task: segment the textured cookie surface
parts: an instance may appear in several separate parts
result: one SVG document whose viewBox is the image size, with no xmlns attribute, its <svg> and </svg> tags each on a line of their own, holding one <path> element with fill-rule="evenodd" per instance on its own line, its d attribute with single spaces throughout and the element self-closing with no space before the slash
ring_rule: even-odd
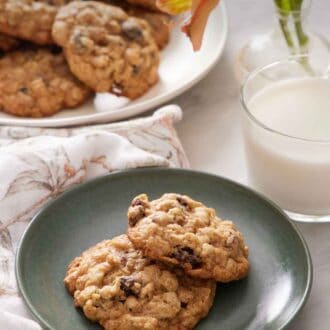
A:
<svg viewBox="0 0 330 330">
<path fill-rule="evenodd" d="M 106 329 L 129 330 L 147 329 L 158 330 L 166 329 L 177 330 L 192 329 L 198 321 L 207 314 L 212 304 L 215 292 L 215 282 L 210 280 L 202 280 L 190 278 L 166 269 L 162 265 L 154 263 L 143 257 L 140 251 L 136 251 L 125 234 L 112 239 L 101 242 L 87 250 L 79 257 L 75 258 L 70 264 L 64 281 L 69 291 L 74 297 L 75 306 L 82 308 L 84 313 L 90 320 L 98 322 Z"/>
<path fill-rule="evenodd" d="M 19 116 L 40 117 L 47 116 L 55 113 L 64 108 L 69 108 L 77 106 L 86 100 L 90 94 L 90 90 L 77 80 L 71 73 L 60 50 L 52 50 L 46 49 L 35 49 L 15 51 L 6 55 L 0 59 L 0 110 Z"/>
<path fill-rule="evenodd" d="M 10 51 L 16 49 L 20 45 L 20 41 L 17 39 L 13 37 L 0 33 L 0 51 L 4 51 L 5 52 Z"/>
<path fill-rule="evenodd" d="M 214 210 L 186 196 L 171 193 L 164 195 L 159 199 L 150 202 L 145 194 L 136 197 L 132 202 L 128 212 L 129 226 L 128 235 L 135 247 L 142 250 L 143 254 L 153 259 L 162 261 L 182 267 L 187 274 L 195 277 L 210 278 L 223 282 L 227 282 L 240 279 L 246 276 L 249 268 L 248 255 L 248 249 L 244 243 L 242 235 L 235 227 L 231 221 L 222 221 L 216 215 Z"/>
<path fill-rule="evenodd" d="M 127 2 L 131 4 L 140 6 L 146 8 L 150 10 L 156 11 L 160 11 L 156 5 L 156 0 L 127 0 Z"/>
<path fill-rule="evenodd" d="M 132 8 L 126 12 L 130 15 L 135 16 L 142 19 L 146 20 L 149 24 L 151 28 L 152 35 L 157 44 L 160 49 L 162 49 L 168 44 L 170 37 L 170 17 L 164 14 L 152 12 L 136 8 Z"/>
<path fill-rule="evenodd" d="M 109 4 L 121 7 L 129 16 L 137 17 L 143 19 L 149 23 L 151 30 L 152 36 L 156 42 L 158 47 L 162 49 L 168 44 L 170 37 L 170 16 L 166 15 L 166 14 L 154 12 L 144 8 L 135 6 L 134 5 L 130 5 L 120 0 L 106 0 Z"/>
<path fill-rule="evenodd" d="M 129 16 L 121 9 L 117 7 L 92 1 L 75 1 L 60 9 L 53 27 L 53 37 L 57 44 L 63 47 L 71 70 L 81 81 L 97 92 L 110 92 L 133 99 L 139 97 L 158 81 L 159 50 L 151 34 L 150 27 L 146 21 Z"/>
<path fill-rule="evenodd" d="M 0 0 L 0 32 L 8 34 L 12 36 L 31 41 L 38 44 L 49 44 L 53 43 L 51 36 L 51 30 L 53 22 L 59 7 L 70 1 L 68 0 Z"/>
</svg>

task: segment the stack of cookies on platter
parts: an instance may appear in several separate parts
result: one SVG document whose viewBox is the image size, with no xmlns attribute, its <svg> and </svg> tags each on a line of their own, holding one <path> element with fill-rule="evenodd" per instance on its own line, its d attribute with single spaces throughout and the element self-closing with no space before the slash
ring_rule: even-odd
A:
<svg viewBox="0 0 330 330">
<path fill-rule="evenodd" d="M 193 329 L 200 319 L 206 316 L 212 306 L 216 288 L 216 281 L 223 282 L 238 280 L 246 276 L 249 270 L 248 249 L 241 234 L 231 221 L 224 221 L 218 218 L 214 210 L 186 196 L 171 193 L 163 195 L 160 199 L 152 201 L 144 194 L 133 199 L 128 211 L 128 229 L 126 234 L 99 243 L 84 252 L 70 263 L 64 281 L 69 291 L 73 295 L 75 305 L 82 308 L 87 318 L 100 324 L 106 329 L 130 330 L 145 329 L 159 330 L 167 329 L 176 330 Z"/>
<path fill-rule="evenodd" d="M 108 92 L 134 99 L 142 95 L 158 81 L 158 70 L 160 58 L 160 51 L 168 42 L 170 34 L 169 23 L 169 16 L 159 12 L 155 4 L 156 0 L 127 0 L 127 2 L 118 0 L 92 1 L 48 0 L 0 0 L 0 49 L 1 53 L 0 66 L 0 110 L 17 116 L 36 117 L 48 116 L 66 108 L 74 108 L 82 104 L 95 92 Z"/>
</svg>

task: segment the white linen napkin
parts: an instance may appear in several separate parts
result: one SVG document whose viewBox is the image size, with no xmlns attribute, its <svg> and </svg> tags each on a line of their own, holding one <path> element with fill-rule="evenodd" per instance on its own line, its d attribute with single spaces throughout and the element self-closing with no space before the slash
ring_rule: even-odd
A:
<svg viewBox="0 0 330 330">
<path fill-rule="evenodd" d="M 149 117 L 124 122 L 76 128 L 62 129 L 50 129 L 15 127 L 0 127 L 0 329 L 27 330 L 41 329 L 40 325 L 32 319 L 19 295 L 16 283 L 14 268 L 16 247 L 23 232 L 31 218 L 46 202 L 72 186 L 101 175 L 117 170 L 150 166 L 188 167 L 188 162 L 173 125 L 177 121 L 181 119 L 182 113 L 179 107 L 172 105 L 161 108 Z"/>
</svg>

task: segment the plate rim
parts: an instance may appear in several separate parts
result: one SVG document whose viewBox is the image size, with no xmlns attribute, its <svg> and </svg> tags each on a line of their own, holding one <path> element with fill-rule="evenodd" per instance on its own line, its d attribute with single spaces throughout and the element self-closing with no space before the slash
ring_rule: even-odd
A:
<svg viewBox="0 0 330 330">
<path fill-rule="evenodd" d="M 170 101 L 174 98 L 184 93 L 204 78 L 212 69 L 217 63 L 223 53 L 228 36 L 228 32 L 229 28 L 227 10 L 225 0 L 222 0 L 221 6 L 218 6 L 215 10 L 221 18 L 223 30 L 221 32 L 220 41 L 216 48 L 216 54 L 203 70 L 199 72 L 191 79 L 189 81 L 173 91 L 169 91 L 161 95 L 157 95 L 150 99 L 143 101 L 138 104 L 128 105 L 122 109 L 106 112 L 97 112 L 93 114 L 83 115 L 75 117 L 70 117 L 56 118 L 48 117 L 36 119 L 15 117 L 3 118 L 0 117 L 0 125 L 34 127 L 45 128 L 68 127 L 72 127 L 82 125 L 87 125 L 108 123 L 135 117 L 136 116 L 158 107 Z M 119 111 L 125 109 L 125 111 Z"/>
<path fill-rule="evenodd" d="M 262 200 L 272 208 L 276 210 L 289 225 L 298 237 L 302 245 L 306 259 L 307 265 L 307 278 L 304 291 L 296 308 L 288 317 L 278 330 L 287 329 L 304 307 L 310 295 L 313 283 L 313 267 L 312 258 L 306 240 L 298 228 L 280 207 L 266 196 L 243 184 L 222 176 L 203 171 L 189 169 L 157 167 L 143 167 L 143 168 L 119 170 L 110 173 L 106 175 L 94 178 L 70 188 L 55 198 L 47 202 L 32 218 L 30 222 L 25 229 L 18 243 L 15 255 L 15 273 L 18 289 L 25 304 L 41 326 L 51 329 L 53 329 L 33 305 L 28 296 L 23 283 L 22 267 L 20 262 L 22 254 L 22 248 L 25 239 L 31 227 L 36 226 L 39 217 L 47 210 L 49 206 L 71 194 L 89 185 L 96 185 L 100 181 L 106 180 L 110 177 L 113 178 L 129 175 L 137 175 L 150 172 L 170 172 L 180 174 L 187 174 L 193 176 L 205 176 L 214 180 L 223 181 L 247 191 Z"/>
</svg>

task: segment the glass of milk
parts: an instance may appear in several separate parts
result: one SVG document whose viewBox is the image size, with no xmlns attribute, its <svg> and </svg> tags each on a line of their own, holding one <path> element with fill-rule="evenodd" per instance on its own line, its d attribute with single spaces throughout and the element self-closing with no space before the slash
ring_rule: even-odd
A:
<svg viewBox="0 0 330 330">
<path fill-rule="evenodd" d="M 241 94 L 241 100 L 244 111 L 243 117 L 244 137 L 249 179 L 251 185 L 282 207 L 292 219 L 299 221 L 316 222 L 325 222 L 330 221 L 330 80 L 327 73 L 322 74 L 311 68 L 306 57 L 296 57 L 271 64 L 250 74 L 242 87 Z"/>
</svg>

